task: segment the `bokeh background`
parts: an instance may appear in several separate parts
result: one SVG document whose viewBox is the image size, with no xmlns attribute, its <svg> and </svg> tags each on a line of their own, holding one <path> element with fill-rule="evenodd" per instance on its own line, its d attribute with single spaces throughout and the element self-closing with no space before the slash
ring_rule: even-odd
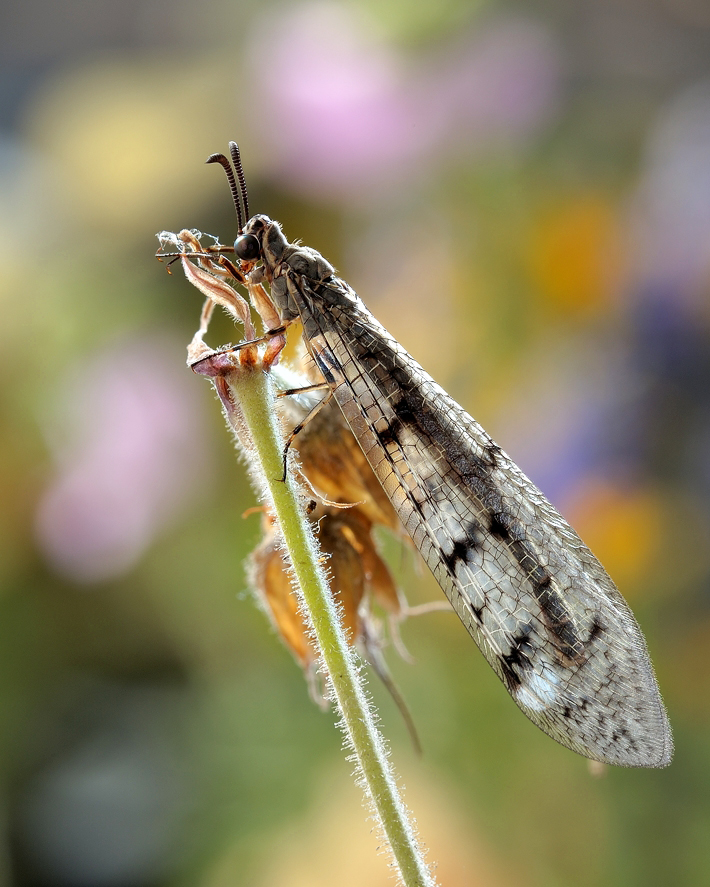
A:
<svg viewBox="0 0 710 887">
<path fill-rule="evenodd" d="M 170 278 L 153 258 L 156 231 L 195 227 L 231 240 L 235 226 L 224 176 L 202 161 L 235 137 L 242 147 L 252 205 L 332 260 L 382 322 L 491 433 L 569 518 L 616 579 L 644 626 L 675 731 L 677 750 L 673 766 L 662 772 L 611 770 L 594 779 L 583 760 L 543 736 L 519 713 L 456 619 L 442 613 L 410 620 L 402 630 L 415 665 L 387 655 L 418 726 L 426 754 L 417 760 L 397 710 L 373 678 L 370 682 L 410 802 L 443 885 L 701 885 L 710 883 L 710 11 L 706 0 L 438 0 L 263 2 L 212 0 L 26 0 L 2 5 L 0 36 L 0 394 L 2 406 L 0 453 L 0 883 L 20 887 L 384 885 L 390 881 L 332 721 L 309 701 L 303 676 L 250 600 L 242 563 L 259 536 L 259 517 L 241 517 L 254 501 L 207 382 L 184 368 L 185 348 L 196 327 L 201 299 L 178 274 Z M 389 541 L 392 567 L 413 604 L 441 594 L 407 552 Z M 223 318 L 210 334 L 215 346 L 238 337 Z"/>
</svg>

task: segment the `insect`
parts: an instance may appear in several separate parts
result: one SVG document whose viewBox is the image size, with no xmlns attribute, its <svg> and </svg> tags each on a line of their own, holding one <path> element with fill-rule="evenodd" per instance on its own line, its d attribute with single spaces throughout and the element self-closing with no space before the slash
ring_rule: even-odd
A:
<svg viewBox="0 0 710 887">
<path fill-rule="evenodd" d="M 253 282 L 267 282 L 281 322 L 276 335 L 297 318 L 302 322 L 305 344 L 402 523 L 473 639 L 518 706 L 540 729 L 565 746 L 593 760 L 625 766 L 664 767 L 671 761 L 673 748 L 670 727 L 641 630 L 627 604 L 603 567 L 564 519 L 489 435 L 440 387 L 370 313 L 356 293 L 315 249 L 287 242 L 279 224 L 262 214 L 250 215 L 238 146 L 232 142 L 230 148 L 239 184 L 225 155 L 212 155 L 207 162 L 220 162 L 227 172 L 238 217 L 234 254 Z"/>
</svg>

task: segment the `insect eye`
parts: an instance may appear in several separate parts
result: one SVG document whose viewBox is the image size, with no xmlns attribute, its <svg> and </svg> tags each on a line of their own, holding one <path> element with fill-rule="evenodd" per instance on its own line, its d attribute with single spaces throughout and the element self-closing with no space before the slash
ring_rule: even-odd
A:
<svg viewBox="0 0 710 887">
<path fill-rule="evenodd" d="M 256 259 L 260 254 L 261 248 L 258 240 L 253 234 L 242 234 L 235 240 L 234 247 L 235 253 L 238 258 L 246 261 Z"/>
</svg>

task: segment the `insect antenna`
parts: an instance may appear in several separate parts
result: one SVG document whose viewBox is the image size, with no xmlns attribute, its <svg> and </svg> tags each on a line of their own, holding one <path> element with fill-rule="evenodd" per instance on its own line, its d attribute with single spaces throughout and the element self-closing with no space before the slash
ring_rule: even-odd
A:
<svg viewBox="0 0 710 887">
<path fill-rule="evenodd" d="M 250 217 L 248 202 L 248 197 L 246 185 L 239 148 L 236 142 L 230 141 L 229 146 L 232 159 L 239 182 L 243 204 L 245 217 L 245 221 L 249 221 Z"/>
<path fill-rule="evenodd" d="M 218 163 L 223 166 L 228 179 L 233 200 L 236 211 L 238 223 L 238 234 L 242 234 L 244 221 L 242 213 L 240 198 L 240 194 L 232 168 L 229 161 L 225 155 L 220 153 L 216 153 L 209 156 L 205 163 Z M 240 184 L 244 178 L 240 163 L 238 168 L 240 175 Z M 237 150 L 237 157 L 239 156 Z"/>
</svg>

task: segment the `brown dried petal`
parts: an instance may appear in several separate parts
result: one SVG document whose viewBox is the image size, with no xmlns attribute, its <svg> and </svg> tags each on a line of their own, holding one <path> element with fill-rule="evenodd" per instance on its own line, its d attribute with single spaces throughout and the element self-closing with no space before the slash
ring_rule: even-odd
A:
<svg viewBox="0 0 710 887">
<path fill-rule="evenodd" d="M 262 605 L 285 644 L 305 671 L 315 659 L 315 653 L 308 639 L 303 620 L 298 608 L 298 598 L 293 590 L 281 553 L 277 548 L 275 536 L 272 531 L 251 556 L 252 580 Z"/>
<path fill-rule="evenodd" d="M 207 297 L 221 306 L 237 321 L 244 325 L 246 339 L 255 339 L 255 332 L 251 320 L 249 305 L 236 291 L 225 282 L 206 271 L 198 267 L 184 255 L 181 259 L 184 272 L 188 280 Z"/>
<path fill-rule="evenodd" d="M 357 506 L 369 519 L 372 524 L 385 526 L 396 532 L 401 532 L 400 522 L 390 502 L 335 403 L 331 402 L 322 409 L 305 427 L 296 438 L 293 445 L 299 452 L 302 471 L 315 489 L 329 500 L 345 503 L 364 503 Z"/>
</svg>

